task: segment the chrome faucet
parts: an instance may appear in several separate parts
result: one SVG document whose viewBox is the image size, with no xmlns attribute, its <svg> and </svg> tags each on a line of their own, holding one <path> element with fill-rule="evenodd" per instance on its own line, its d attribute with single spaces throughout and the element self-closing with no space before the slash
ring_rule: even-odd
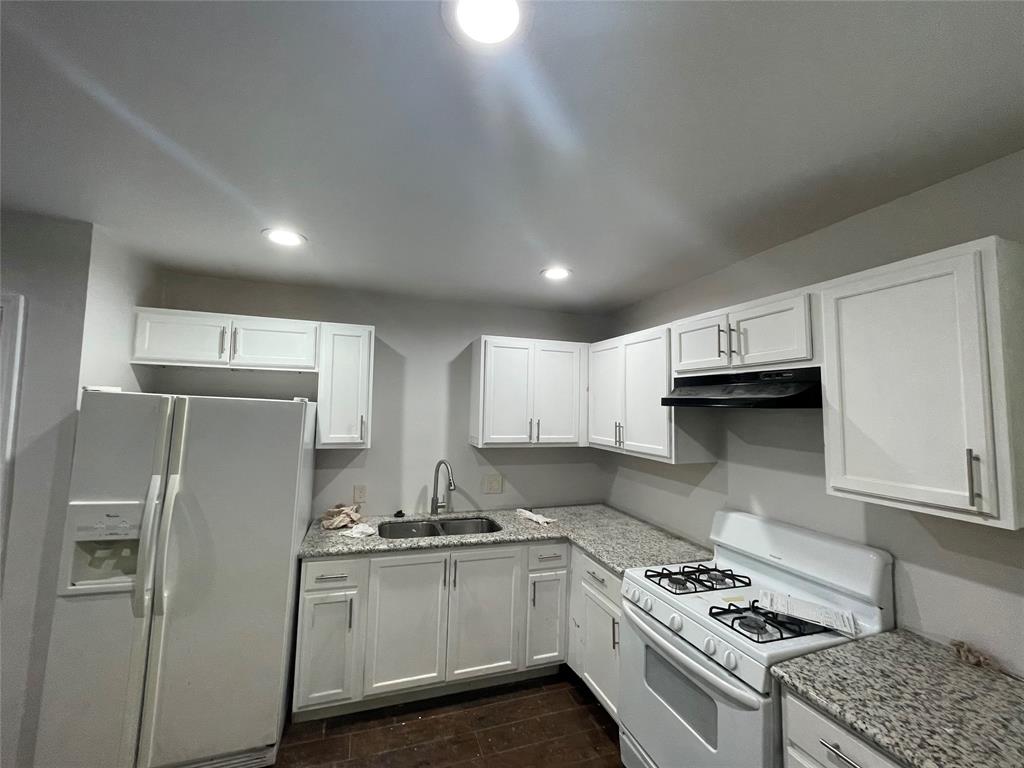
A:
<svg viewBox="0 0 1024 768">
<path fill-rule="evenodd" d="M 451 491 L 456 489 L 451 466 L 447 460 L 441 458 L 435 466 L 433 477 L 433 493 L 431 501 L 430 515 L 435 517 L 440 509 L 446 510 L 450 508 L 451 500 Z M 448 479 L 445 494 L 444 501 L 440 501 L 438 497 L 438 487 L 439 471 L 443 465 L 446 470 Z"/>
</svg>

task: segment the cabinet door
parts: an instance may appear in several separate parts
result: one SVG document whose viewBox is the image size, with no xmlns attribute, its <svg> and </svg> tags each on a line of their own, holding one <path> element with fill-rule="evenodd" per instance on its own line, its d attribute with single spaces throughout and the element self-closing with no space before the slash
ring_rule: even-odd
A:
<svg viewBox="0 0 1024 768">
<path fill-rule="evenodd" d="M 714 368 L 725 368 L 730 365 L 728 316 L 723 314 L 705 318 L 679 321 L 671 326 L 673 358 L 673 368 L 676 373 Z"/>
<path fill-rule="evenodd" d="M 916 503 L 920 505 L 996 515 L 996 487 L 985 335 L 980 279 L 980 253 L 968 253 L 960 257 L 888 271 L 826 290 L 822 294 L 826 338 L 824 374 L 827 475 L 830 489 Z"/>
<path fill-rule="evenodd" d="M 566 659 L 566 630 L 567 570 L 550 572 L 534 573 L 529 576 L 529 603 L 527 611 L 526 667 L 556 663 Z"/>
<path fill-rule="evenodd" d="M 590 344 L 589 355 L 589 442 L 596 445 L 602 445 L 614 447 L 618 445 L 618 426 L 622 420 L 623 378 L 623 347 L 619 340 Z"/>
<path fill-rule="evenodd" d="M 794 360 L 810 359 L 812 355 L 809 306 L 807 293 L 793 298 L 761 305 L 729 314 L 731 348 L 733 357 L 732 362 L 734 366 L 763 365 Z"/>
<path fill-rule="evenodd" d="M 527 443 L 532 441 L 533 431 L 533 343 L 527 339 L 489 339 L 485 342 L 484 397 L 484 422 L 483 441 L 488 444 L 517 443 Z"/>
<path fill-rule="evenodd" d="M 228 346 L 227 339 L 230 327 L 230 317 L 215 314 L 182 312 L 170 310 L 137 309 L 133 362 L 196 365 L 226 366 L 228 362 Z"/>
<path fill-rule="evenodd" d="M 237 317 L 232 320 L 232 329 L 230 363 L 233 367 L 272 368 L 310 370 L 316 369 L 318 323 L 282 319 Z"/>
<path fill-rule="evenodd" d="M 579 443 L 581 345 L 572 343 L 545 341 L 537 341 L 534 345 L 534 368 L 533 407 L 535 443 Z"/>
<path fill-rule="evenodd" d="M 452 570 L 450 593 L 447 652 L 447 680 L 451 681 L 516 670 L 521 666 L 519 649 L 520 623 L 522 595 L 522 572 L 523 550 L 516 548 L 456 551 L 451 554 Z"/>
<path fill-rule="evenodd" d="M 619 625 L 621 621 L 621 610 L 584 583 L 583 588 L 583 678 L 600 702 L 617 719 L 617 709 L 619 685 Z"/>
<path fill-rule="evenodd" d="M 373 559 L 370 564 L 370 584 L 367 622 L 365 691 L 367 695 L 399 690 L 440 682 L 445 679 L 446 640 L 448 621 L 448 588 L 449 552 L 422 554 Z"/>
<path fill-rule="evenodd" d="M 296 669 L 295 708 L 311 707 L 344 701 L 360 697 L 362 684 L 362 655 L 357 653 L 356 590 L 343 590 L 304 594 L 301 603 Z"/>
<path fill-rule="evenodd" d="M 621 446 L 627 451 L 663 457 L 671 457 L 672 408 L 661 405 L 661 398 L 666 395 L 670 387 L 668 336 L 668 328 L 659 328 L 626 337 L 623 342 L 624 354 L 624 389 Z"/>
<path fill-rule="evenodd" d="M 318 380 L 317 447 L 369 447 L 370 443 L 374 331 L 372 327 L 340 324 L 322 324 L 319 375 Z"/>
</svg>

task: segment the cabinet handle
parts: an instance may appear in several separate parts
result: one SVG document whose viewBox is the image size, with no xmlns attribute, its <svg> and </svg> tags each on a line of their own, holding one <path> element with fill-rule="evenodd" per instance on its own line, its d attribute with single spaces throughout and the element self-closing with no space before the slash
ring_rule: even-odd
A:
<svg viewBox="0 0 1024 768">
<path fill-rule="evenodd" d="M 844 754 L 841 749 L 838 743 L 834 744 L 830 744 L 823 739 L 819 739 L 819 743 L 832 754 L 842 760 L 845 764 L 851 768 L 862 768 L 859 764 Z"/>
<path fill-rule="evenodd" d="M 740 346 L 740 338 L 738 329 L 734 326 L 729 325 L 730 340 L 729 351 L 730 356 L 734 355 L 739 356 L 741 355 Z M 736 344 L 732 345 L 732 334 L 736 334 Z"/>
<path fill-rule="evenodd" d="M 538 555 L 537 558 L 538 561 L 545 561 L 555 559 L 559 559 L 563 556 L 559 553 L 552 553 L 550 554 Z"/>
<path fill-rule="evenodd" d="M 238 329 L 233 327 L 232 332 L 231 347 L 231 351 L 230 355 L 232 358 L 237 355 L 237 343 Z"/>
<path fill-rule="evenodd" d="M 227 326 L 222 326 L 220 330 L 219 338 L 218 343 L 218 357 L 224 356 L 225 352 L 225 346 L 227 330 Z"/>
<path fill-rule="evenodd" d="M 618 634 L 618 621 L 612 617 L 612 650 L 615 651 L 619 645 Z"/>
<path fill-rule="evenodd" d="M 444 570 L 443 573 L 443 581 L 442 585 L 447 587 L 447 577 L 448 563 L 447 559 L 443 561 Z"/>
<path fill-rule="evenodd" d="M 458 562 L 456 559 L 453 563 L 453 569 L 452 588 L 455 589 L 457 588 L 457 568 Z"/>
<path fill-rule="evenodd" d="M 317 575 L 314 580 L 317 583 L 329 581 L 340 581 L 348 579 L 348 575 L 343 573 L 336 574 L 325 574 Z"/>
<path fill-rule="evenodd" d="M 365 417 L 362 413 L 360 415 L 359 436 L 359 440 L 362 441 L 364 440 L 365 422 Z"/>
<path fill-rule="evenodd" d="M 529 420 L 529 427 L 528 442 L 533 442 L 533 420 L 531 417 Z"/>
<path fill-rule="evenodd" d="M 604 586 L 606 586 L 606 580 L 598 575 L 597 573 L 591 570 L 587 570 L 587 574 L 591 576 L 595 580 Z"/>
<path fill-rule="evenodd" d="M 348 616 L 348 630 L 351 631 L 353 626 L 353 603 L 354 601 L 351 597 L 348 602 L 348 609 L 349 607 Z"/>
<path fill-rule="evenodd" d="M 719 336 L 718 339 L 718 353 L 720 357 L 726 355 L 727 351 L 722 348 L 721 335 L 727 334 L 719 323 L 717 326 Z"/>
<path fill-rule="evenodd" d="M 975 479 L 975 473 L 974 466 L 975 462 L 980 462 L 980 457 L 976 456 L 972 448 L 966 448 L 966 463 L 968 487 L 968 503 L 973 507 L 976 503 L 976 499 L 981 495 L 976 492 Z"/>
<path fill-rule="evenodd" d="M 537 583 L 535 580 L 532 584 L 532 591 L 531 602 L 533 607 L 536 607 L 536 589 Z"/>
<path fill-rule="evenodd" d="M 541 422 L 540 418 L 537 419 L 536 441 L 540 443 L 541 435 Z"/>
</svg>

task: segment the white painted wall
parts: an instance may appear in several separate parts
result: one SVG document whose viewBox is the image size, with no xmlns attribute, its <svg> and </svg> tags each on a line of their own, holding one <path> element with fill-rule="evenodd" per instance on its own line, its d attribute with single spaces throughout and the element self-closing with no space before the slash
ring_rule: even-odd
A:
<svg viewBox="0 0 1024 768">
<path fill-rule="evenodd" d="M 367 514 L 390 514 L 399 509 L 422 512 L 428 508 L 434 462 L 445 456 L 452 464 L 458 489 L 452 496 L 455 510 L 601 501 L 607 492 L 607 477 L 601 468 L 599 452 L 589 449 L 475 449 L 468 444 L 470 365 L 469 344 L 482 333 L 587 341 L 606 335 L 608 321 L 602 317 L 517 308 L 482 303 L 437 301 L 356 291 L 221 279 L 166 272 L 160 276 L 160 301 L 167 307 L 367 324 L 376 326 L 373 433 L 371 450 L 321 450 L 317 452 L 314 509 L 317 513 L 337 502 L 351 502 L 353 484 L 368 485 Z M 282 392 L 314 395 L 312 374 L 260 374 L 156 368 L 151 382 L 155 391 L 280 396 Z M 498 496 L 481 494 L 482 475 L 497 471 L 505 477 L 504 492 Z"/>
<path fill-rule="evenodd" d="M 999 658 L 1006 666 L 1024 675 L 1024 531 L 1013 533 L 827 496 L 825 490 L 821 411 L 780 413 L 731 411 L 721 415 L 727 441 L 722 462 L 712 467 L 666 467 L 633 460 L 606 459 L 605 465 L 610 476 L 609 504 L 699 541 L 707 542 L 713 510 L 726 506 L 754 512 L 887 549 L 896 557 L 896 594 L 899 625 L 940 639 L 963 638 Z M 995 234 L 1024 242 L 1024 152 L 1019 152 L 747 259 L 708 276 L 670 289 L 619 314 L 616 332 L 629 331 L 813 283 L 987 235 Z"/>
<path fill-rule="evenodd" d="M 14 211 L 0 213 L 0 280 L 4 291 L 26 296 L 26 331 L 10 525 L 2 584 L 2 615 L 0 625 L 2 653 L 0 762 L 5 766 L 30 765 L 56 589 L 58 561 L 66 509 L 74 435 L 82 335 L 92 227 L 88 223 Z"/>
<path fill-rule="evenodd" d="M 134 337 L 134 308 L 138 305 L 146 305 L 155 300 L 155 270 L 149 263 L 119 244 L 108 230 L 95 225 L 93 229 L 83 335 L 86 342 L 83 346 L 80 370 L 81 386 L 94 385 L 119 386 L 128 391 L 146 391 L 149 370 L 141 366 L 132 367 L 129 363 Z"/>
</svg>

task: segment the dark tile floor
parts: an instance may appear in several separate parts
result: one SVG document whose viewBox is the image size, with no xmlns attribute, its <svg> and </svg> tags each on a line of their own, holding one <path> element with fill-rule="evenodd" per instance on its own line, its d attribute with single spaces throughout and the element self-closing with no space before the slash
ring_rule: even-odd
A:
<svg viewBox="0 0 1024 768">
<path fill-rule="evenodd" d="M 277 768 L 619 768 L 618 730 L 615 724 L 581 681 L 569 671 L 557 676 L 359 714 L 287 726 L 276 764 Z"/>
</svg>

